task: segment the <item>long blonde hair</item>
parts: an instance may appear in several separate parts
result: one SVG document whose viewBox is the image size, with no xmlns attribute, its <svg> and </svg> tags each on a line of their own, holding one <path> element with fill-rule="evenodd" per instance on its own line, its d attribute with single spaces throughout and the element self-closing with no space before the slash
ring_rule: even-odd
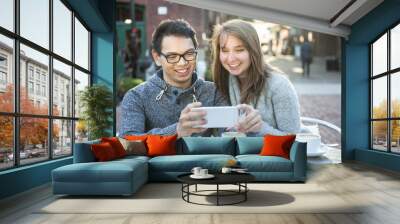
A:
<svg viewBox="0 0 400 224">
<path fill-rule="evenodd" d="M 241 103 L 247 103 L 256 102 L 261 93 L 262 92 L 268 75 L 267 70 L 267 66 L 264 62 L 260 42 L 255 28 L 249 23 L 243 20 L 237 19 L 230 20 L 220 25 L 214 27 L 212 39 L 212 57 L 213 61 L 212 66 L 213 79 L 217 87 L 226 98 L 229 99 L 229 72 L 224 68 L 219 59 L 220 54 L 221 42 L 220 44 L 221 35 L 231 35 L 241 40 L 244 46 L 249 53 L 250 61 L 250 66 L 247 71 L 247 82 L 241 84 L 241 95 L 240 99 Z"/>
</svg>

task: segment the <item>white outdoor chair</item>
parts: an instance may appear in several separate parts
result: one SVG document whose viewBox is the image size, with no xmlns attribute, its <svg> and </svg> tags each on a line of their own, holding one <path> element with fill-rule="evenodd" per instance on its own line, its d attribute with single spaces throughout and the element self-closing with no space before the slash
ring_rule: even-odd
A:
<svg viewBox="0 0 400 224">
<path fill-rule="evenodd" d="M 310 125 L 306 125 L 302 124 L 302 128 L 301 133 L 297 134 L 296 140 L 302 142 L 307 142 L 307 157 L 317 157 L 321 156 L 326 153 L 329 147 L 334 147 L 339 145 L 338 143 L 334 143 L 326 144 L 321 140 L 321 136 L 319 132 L 319 125 L 322 125 L 336 131 L 340 134 L 342 129 L 329 122 L 322 120 L 314 118 L 306 117 L 301 117 L 301 122 L 313 123 Z"/>
</svg>

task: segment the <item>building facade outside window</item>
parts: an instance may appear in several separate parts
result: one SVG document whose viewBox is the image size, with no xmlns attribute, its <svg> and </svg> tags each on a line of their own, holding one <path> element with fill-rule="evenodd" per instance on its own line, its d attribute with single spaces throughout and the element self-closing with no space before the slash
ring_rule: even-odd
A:
<svg viewBox="0 0 400 224">
<path fill-rule="evenodd" d="M 35 1 L 20 1 L 19 12 L 19 33 L 0 22 L 0 122 L 2 126 L 0 133 L 0 170 L 8 169 L 20 166 L 72 155 L 73 143 L 79 140 L 83 141 L 87 139 L 86 127 L 81 125 L 77 128 L 79 116 L 71 105 L 79 103 L 79 93 L 84 87 L 89 86 L 90 82 L 82 83 L 81 76 L 90 81 L 90 32 L 87 27 L 64 0 L 37 0 Z M 0 8 L 15 8 L 13 1 L 0 1 Z M 9 21 L 17 20 L 16 16 L 13 9 Z M 84 86 L 78 90 L 67 86 Z M 15 52 L 15 46 L 19 47 L 19 52 Z M 74 77 L 79 71 L 79 78 Z M 51 40 L 53 44 L 53 48 L 49 45 Z M 13 59 L 18 55 L 19 61 Z M 21 96 L 15 100 L 14 95 Z M 18 66 L 17 72 L 13 69 Z M 16 75 L 18 82 L 14 81 Z M 16 104 L 18 111 L 14 110 Z M 76 49 L 86 47 L 87 49 Z M 17 137 L 15 130 L 19 133 Z M 14 93 L 19 90 L 19 94 Z M 44 13 L 37 14 L 39 11 Z M 53 15 L 51 19 L 49 15 Z"/>
<path fill-rule="evenodd" d="M 7 75 L 5 71 L 1 71 L 0 69 L 0 84 L 4 86 L 7 84 Z"/>
<path fill-rule="evenodd" d="M 7 56 L 3 54 L 0 54 L 0 91 L 5 91 L 6 89 L 7 81 L 8 77 L 7 76 L 7 62 L 8 64 Z"/>
<path fill-rule="evenodd" d="M 400 24 L 396 24 L 380 36 L 370 44 L 371 66 L 370 70 L 371 72 L 370 76 L 371 88 L 370 92 L 371 100 L 371 113 L 370 117 L 371 131 L 371 149 L 393 153 L 400 153 L 400 66 Z"/>
<path fill-rule="evenodd" d="M 34 94 L 34 85 L 32 81 L 29 81 L 28 84 L 28 93 L 30 94 Z"/>
</svg>

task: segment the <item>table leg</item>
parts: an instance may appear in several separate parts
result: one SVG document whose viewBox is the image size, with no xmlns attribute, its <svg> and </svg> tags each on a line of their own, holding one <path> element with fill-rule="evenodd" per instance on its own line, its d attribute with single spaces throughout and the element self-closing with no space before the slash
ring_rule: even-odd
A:
<svg viewBox="0 0 400 224">
<path fill-rule="evenodd" d="M 247 191 L 248 193 L 247 185 L 247 181 L 245 184 L 245 201 L 247 201 Z"/>
<path fill-rule="evenodd" d="M 182 199 L 184 199 L 184 185 L 182 182 L 181 189 Z"/>
<path fill-rule="evenodd" d="M 197 189 L 197 184 L 195 184 L 195 192 L 199 191 Z"/>
<path fill-rule="evenodd" d="M 189 198 L 190 192 L 190 184 L 188 184 L 187 187 L 187 192 L 188 190 L 187 197 L 187 201 L 190 202 Z"/>
<path fill-rule="evenodd" d="M 219 184 L 217 184 L 217 206 L 219 206 Z"/>
</svg>

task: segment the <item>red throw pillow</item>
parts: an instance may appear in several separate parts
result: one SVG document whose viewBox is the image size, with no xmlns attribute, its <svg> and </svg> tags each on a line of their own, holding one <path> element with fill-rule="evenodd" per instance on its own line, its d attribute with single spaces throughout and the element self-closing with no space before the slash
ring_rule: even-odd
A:
<svg viewBox="0 0 400 224">
<path fill-rule="evenodd" d="M 290 149 L 297 135 L 277 136 L 269 135 L 265 135 L 264 138 L 264 142 L 263 147 L 260 153 L 260 155 L 265 156 L 279 156 L 288 159 L 290 158 Z"/>
<path fill-rule="evenodd" d="M 91 145 L 91 149 L 97 161 L 109 161 L 117 158 L 117 157 L 114 150 L 112 146 L 109 142 L 104 142 L 97 144 L 93 144 Z"/>
<path fill-rule="evenodd" d="M 118 158 L 125 157 L 126 155 L 126 151 L 123 146 L 120 142 L 118 138 L 116 137 L 103 137 L 102 139 L 101 137 L 101 142 L 106 142 L 110 143 L 115 152 L 115 153 Z"/>
<path fill-rule="evenodd" d="M 175 155 L 176 153 L 176 145 L 177 135 L 170 136 L 150 135 L 149 135 L 146 140 L 148 149 L 148 156 L 155 157 L 153 156 L 170 155 Z"/>
</svg>

